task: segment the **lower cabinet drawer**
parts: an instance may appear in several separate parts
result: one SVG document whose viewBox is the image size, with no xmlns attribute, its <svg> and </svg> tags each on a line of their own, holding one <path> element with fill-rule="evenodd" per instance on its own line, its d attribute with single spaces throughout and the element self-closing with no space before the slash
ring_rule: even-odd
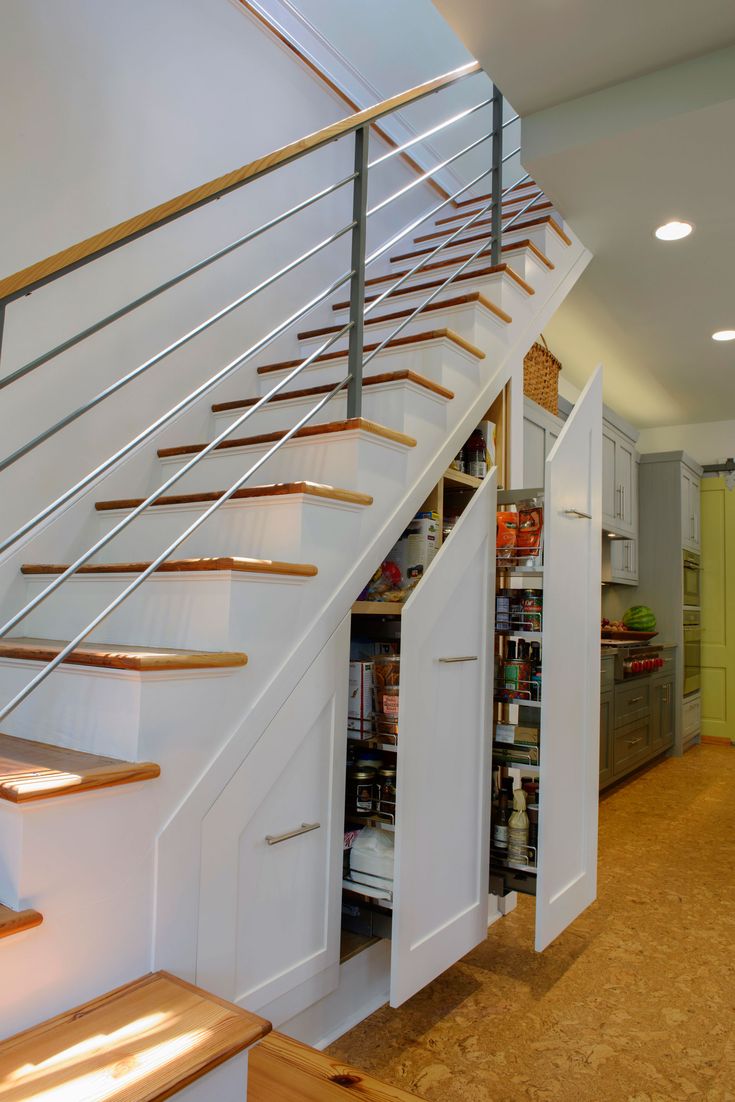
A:
<svg viewBox="0 0 735 1102">
<path fill-rule="evenodd" d="M 615 704 L 614 711 L 616 728 L 622 727 L 649 716 L 651 703 L 651 681 L 639 679 L 615 686 Z"/>
<path fill-rule="evenodd" d="M 629 770 L 640 760 L 646 757 L 650 749 L 650 725 L 648 719 L 625 726 L 626 727 L 616 730 L 613 744 L 613 770 L 615 777 Z"/>
<path fill-rule="evenodd" d="M 701 697 L 697 696 L 689 699 L 685 698 L 682 707 L 682 731 L 684 739 L 692 737 L 700 733 L 701 725 Z"/>
</svg>

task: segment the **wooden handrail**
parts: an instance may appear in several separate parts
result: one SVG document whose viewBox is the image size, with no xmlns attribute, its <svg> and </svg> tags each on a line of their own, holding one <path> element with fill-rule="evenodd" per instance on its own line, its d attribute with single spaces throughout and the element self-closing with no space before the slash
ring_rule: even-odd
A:
<svg viewBox="0 0 735 1102">
<path fill-rule="evenodd" d="M 23 294 L 65 271 L 136 238 L 236 189 L 246 183 L 290 162 L 398 109 L 480 71 L 480 63 L 470 62 L 456 69 L 358 112 L 227 173 L 79 242 L 0 280 L 0 301 Z"/>
</svg>

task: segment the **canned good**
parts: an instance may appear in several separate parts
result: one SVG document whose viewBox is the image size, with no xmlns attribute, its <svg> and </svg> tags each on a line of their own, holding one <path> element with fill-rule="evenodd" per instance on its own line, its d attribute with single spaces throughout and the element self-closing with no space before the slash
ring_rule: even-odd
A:
<svg viewBox="0 0 735 1102">
<path fill-rule="evenodd" d="M 523 590 L 521 601 L 521 615 L 526 626 L 524 630 L 540 632 L 542 628 L 543 595 L 541 590 L 531 589 Z"/>
<path fill-rule="evenodd" d="M 511 627 L 511 612 L 510 591 L 506 590 L 500 590 L 496 596 L 496 617 L 495 626 L 497 631 L 509 631 Z"/>
<path fill-rule="evenodd" d="M 397 773 L 395 767 L 386 766 L 380 769 L 378 773 L 377 785 L 378 793 L 378 809 L 379 813 L 393 817 L 395 816 L 396 800 L 396 779 Z"/>
</svg>

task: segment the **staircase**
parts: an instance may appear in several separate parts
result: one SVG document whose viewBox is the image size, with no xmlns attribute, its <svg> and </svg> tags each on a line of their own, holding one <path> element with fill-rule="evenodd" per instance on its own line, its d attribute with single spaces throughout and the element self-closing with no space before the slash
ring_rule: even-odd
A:
<svg viewBox="0 0 735 1102">
<path fill-rule="evenodd" d="M 118 497 L 96 478 L 74 497 L 75 533 L 61 526 L 55 561 L 48 561 L 56 520 L 43 518 L 43 562 L 33 556 L 35 541 L 25 532 L 6 556 L 25 592 L 26 612 L 0 639 L 0 707 L 2 711 L 0 798 L 0 931 L 4 981 L 0 1004 L 0 1032 L 31 1031 L 0 1047 L 0 1065 L 17 1057 L 43 1065 L 43 1019 L 62 1014 L 47 1026 L 73 1048 L 80 1042 L 68 1006 L 97 998 L 120 1005 L 116 989 L 132 983 L 124 998 L 150 997 L 190 979 L 272 1018 L 289 986 L 233 973 L 235 899 L 207 889 L 224 870 L 236 891 L 239 839 L 250 814 L 246 801 L 269 792 L 299 748 L 276 739 L 274 723 L 307 676 L 315 676 L 354 600 L 490 404 L 507 385 L 516 408 L 521 407 L 523 355 L 583 270 L 590 257 L 534 182 L 524 178 L 499 201 L 486 193 L 439 204 L 441 217 L 415 220 L 413 241 L 397 241 L 361 288 L 359 209 L 353 229 L 353 275 L 327 294 L 298 336 L 298 357 L 271 361 L 263 350 L 196 397 L 195 409 L 209 409 L 209 436 L 172 440 L 176 420 L 146 440 L 146 463 L 110 463 Z M 312 1058 L 273 1037 L 259 1050 L 250 1098 L 340 1098 L 351 1085 L 333 1078 L 295 1092 L 292 1069 Z M 335 136 L 361 134 L 357 150 L 366 174 L 367 129 L 377 116 L 429 93 L 424 86 L 342 123 Z M 59 257 L 0 283 L 4 303 L 67 268 Z M 190 1089 L 185 1075 L 140 1093 L 89 1094 L 89 1098 L 161 1098 Z M 261 163 L 211 186 L 210 198 L 267 170 Z M 50 1102 L 70 1079 L 59 1072 L 39 1073 Z M 293 985 L 313 999 L 319 976 L 294 970 Z M 303 144 L 270 157 L 268 170 L 305 153 Z M 223 831 L 211 812 L 234 792 Z M 476 66 L 431 83 L 432 90 L 474 74 Z M 154 966 L 183 977 L 136 981 Z M 400 1091 L 360 1089 L 360 1097 L 404 1098 Z M 0 1098 L 25 1099 L 4 1078 Z M 112 245 L 97 241 L 86 247 L 89 260 Z M 245 1048 L 267 1028 L 251 1021 Z M 333 137 L 318 134 L 313 149 Z"/>
</svg>

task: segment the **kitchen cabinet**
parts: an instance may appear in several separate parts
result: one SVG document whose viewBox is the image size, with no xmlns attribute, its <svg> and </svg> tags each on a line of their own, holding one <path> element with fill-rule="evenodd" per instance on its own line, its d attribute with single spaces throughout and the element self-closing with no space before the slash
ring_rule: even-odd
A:
<svg viewBox="0 0 735 1102">
<path fill-rule="evenodd" d="M 634 539 L 610 539 L 603 535 L 602 581 L 612 584 L 638 585 L 638 541 Z"/>
<path fill-rule="evenodd" d="M 701 553 L 701 522 L 700 499 L 700 476 L 693 469 L 682 463 L 681 476 L 682 548 L 697 553 Z"/>
<path fill-rule="evenodd" d="M 535 948 L 541 952 L 596 898 L 599 749 L 600 682 L 598 609 L 592 596 L 597 593 L 600 581 L 601 461 L 601 374 L 599 370 L 588 384 L 560 434 L 556 447 L 545 463 L 544 496 L 544 554 L 542 571 L 504 570 L 502 586 L 527 587 L 534 573 L 543 586 L 542 671 L 541 700 L 496 703 L 496 721 L 504 725 L 504 738 L 495 761 L 499 768 L 521 777 L 530 773 L 539 777 L 540 793 L 537 858 L 534 866 L 532 849 L 527 863 L 510 862 L 495 850 L 491 866 L 491 885 L 499 891 L 523 890 L 535 896 Z M 509 745 L 506 729 L 530 724 L 528 713 L 535 713 L 538 730 L 538 765 L 531 764 L 519 745 L 518 761 L 509 763 L 516 735 Z M 503 504 L 524 499 L 525 490 L 498 495 Z"/>
<path fill-rule="evenodd" d="M 636 536 L 638 531 L 637 454 L 635 444 L 637 437 L 632 428 L 629 435 L 615 424 L 605 418 L 602 430 L 602 523 L 606 529 L 620 535 Z"/>
<path fill-rule="evenodd" d="M 651 751 L 659 752 L 669 749 L 674 743 L 675 701 L 674 691 L 675 683 L 673 677 L 665 679 L 656 679 L 652 685 L 651 732 Z"/>
<path fill-rule="evenodd" d="M 523 435 L 523 453 L 524 457 L 523 478 L 523 485 L 527 487 L 540 487 L 544 485 L 545 462 L 564 425 L 563 419 L 552 414 L 528 398 L 524 398 Z"/>
<path fill-rule="evenodd" d="M 612 761 L 613 705 L 613 692 L 601 692 L 600 703 L 600 750 L 599 773 L 599 786 L 602 787 L 612 779 L 613 772 Z"/>
</svg>

